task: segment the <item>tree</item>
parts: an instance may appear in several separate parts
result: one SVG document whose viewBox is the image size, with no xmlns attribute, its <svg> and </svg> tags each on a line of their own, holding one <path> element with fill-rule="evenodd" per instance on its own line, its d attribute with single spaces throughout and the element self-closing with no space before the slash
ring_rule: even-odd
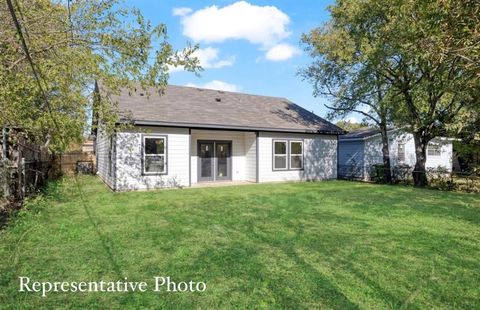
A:
<svg viewBox="0 0 480 310">
<path fill-rule="evenodd" d="M 389 82 L 379 74 L 372 64 L 365 63 L 363 55 L 369 51 L 356 46 L 355 37 L 346 33 L 341 25 L 333 18 L 332 21 L 321 27 L 314 29 L 309 33 L 302 36 L 302 42 L 306 45 L 306 49 L 314 60 L 312 64 L 300 71 L 301 76 L 313 84 L 315 96 L 323 95 L 333 98 L 333 105 L 326 105 L 331 111 L 327 116 L 330 120 L 339 117 L 344 117 L 353 112 L 359 113 L 364 116 L 364 121 L 380 129 L 382 144 L 382 153 L 385 179 L 388 183 L 392 181 L 389 147 L 387 132 L 388 126 L 391 122 L 392 108 Z"/>
<path fill-rule="evenodd" d="M 19 126 L 28 133 L 31 139 L 47 147 L 52 151 L 62 151 L 73 140 L 79 139 L 84 131 L 92 107 L 93 81 L 98 80 L 114 91 L 118 91 L 120 87 L 129 87 L 132 80 L 141 81 L 143 86 L 148 85 L 162 87 L 168 83 L 168 65 L 183 65 L 187 70 L 196 72 L 199 68 L 197 59 L 191 57 L 197 46 L 189 45 L 181 51 L 175 50 L 169 42 L 165 25 L 153 25 L 144 19 L 140 12 L 135 9 L 123 8 L 118 0 L 75 1 L 27 0 L 8 1 L 0 3 L 0 94 L 1 124 Z M 114 124 L 118 117 L 114 103 L 104 99 L 97 107 L 102 118 L 108 124 Z"/>
<path fill-rule="evenodd" d="M 359 123 L 355 123 L 348 120 L 341 120 L 336 122 L 336 126 L 337 126 L 345 130 L 346 131 L 352 131 L 360 129 L 365 129 L 369 127 L 368 123 L 364 122 Z"/>
<path fill-rule="evenodd" d="M 480 43 L 478 35 L 480 22 L 478 1 L 462 0 L 469 9 L 464 9 L 454 0 L 429 1 L 387 0 L 366 0 L 361 2 L 353 0 L 341 0 L 331 7 L 332 20 L 328 29 L 326 38 L 331 46 L 344 45 L 331 55 L 333 61 L 341 57 L 351 58 L 354 63 L 353 77 L 346 84 L 350 86 L 358 81 L 362 74 L 378 77 L 388 88 L 388 100 L 395 123 L 413 134 L 415 143 L 416 162 L 413 175 L 415 186 L 425 186 L 427 182 L 425 166 L 427 144 L 435 137 L 452 133 L 458 133 L 466 128 L 462 125 L 465 115 L 471 115 L 479 106 L 479 71 L 474 59 Z M 460 28 L 454 25 L 455 18 L 462 20 Z M 315 47 L 322 46 L 323 42 L 312 41 Z"/>
</svg>

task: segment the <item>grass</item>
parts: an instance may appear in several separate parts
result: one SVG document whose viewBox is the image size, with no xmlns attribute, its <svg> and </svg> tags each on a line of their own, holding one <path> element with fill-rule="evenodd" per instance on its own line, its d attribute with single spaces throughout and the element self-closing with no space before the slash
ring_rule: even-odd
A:
<svg viewBox="0 0 480 310">
<path fill-rule="evenodd" d="M 119 193 L 112 193 L 95 177 L 80 177 L 77 185 L 72 178 L 50 184 L 45 196 L 29 203 L 29 210 L 22 212 L 15 221 L 0 233 L 0 307 L 13 308 L 61 307 L 70 308 L 92 308 L 143 307 L 188 309 L 193 308 L 290 308 L 294 309 L 321 308 L 351 309 L 360 308 L 480 308 L 480 195 L 416 189 L 411 187 L 367 184 L 342 181 L 253 185 L 234 187 Z M 170 276 L 173 281 L 205 281 L 208 289 L 202 293 L 145 292 L 113 293 L 51 293 L 43 299 L 38 293 L 18 292 L 19 276 L 27 276 L 36 281 L 116 281 L 127 277 L 132 281 L 145 281 L 153 285 L 153 276 Z"/>
</svg>

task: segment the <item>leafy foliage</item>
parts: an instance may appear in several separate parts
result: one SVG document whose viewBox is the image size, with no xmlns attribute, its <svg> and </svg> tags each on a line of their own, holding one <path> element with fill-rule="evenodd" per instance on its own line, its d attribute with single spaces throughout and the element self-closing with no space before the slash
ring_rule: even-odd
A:
<svg viewBox="0 0 480 310">
<path fill-rule="evenodd" d="M 303 38 L 315 62 L 304 72 L 306 77 L 313 81 L 316 93 L 334 93 L 337 97 L 337 109 L 353 110 L 358 104 L 368 104 L 372 94 L 383 94 L 383 110 L 391 114 L 394 122 L 414 134 L 417 162 L 414 170 L 420 173 L 414 177 L 416 185 L 424 186 L 426 182 L 425 164 L 426 156 L 426 146 L 432 138 L 442 135 L 457 135 L 472 128 L 471 124 L 477 121 L 480 108 L 480 73 L 478 63 L 478 49 L 480 45 L 480 6 L 478 1 L 466 0 L 418 1 L 396 0 L 342 0 L 330 7 L 332 19 L 327 25 L 314 29 Z"/>
<path fill-rule="evenodd" d="M 114 91 L 129 85 L 130 80 L 142 81 L 142 86 L 150 85 L 162 87 L 168 82 L 168 66 L 183 65 L 187 71 L 195 72 L 199 70 L 199 61 L 191 56 L 197 47 L 189 45 L 181 51 L 175 50 L 169 42 L 165 25 L 153 25 L 143 17 L 137 9 L 124 8 L 118 0 L 70 1 L 56 2 L 49 0 L 14 0 L 16 15 L 36 69 L 40 73 L 41 83 L 49 102 L 51 113 L 47 113 L 49 108 L 41 93 L 33 75 L 24 50 L 19 41 L 19 35 L 5 1 L 0 4 L 0 101 L 1 114 L 0 121 L 3 125 L 19 126 L 29 133 L 31 139 L 47 146 L 53 151 L 61 151 L 73 140 L 79 139 L 84 131 L 86 122 L 91 112 L 94 81 L 98 80 Z M 103 100 L 97 106 L 98 111 L 107 124 L 113 124 L 118 117 L 114 102 Z"/>
<path fill-rule="evenodd" d="M 347 120 L 341 120 L 336 122 L 336 125 L 341 128 L 347 131 L 352 131 L 360 129 L 368 128 L 368 123 L 364 122 L 358 123 L 354 123 Z"/>
</svg>

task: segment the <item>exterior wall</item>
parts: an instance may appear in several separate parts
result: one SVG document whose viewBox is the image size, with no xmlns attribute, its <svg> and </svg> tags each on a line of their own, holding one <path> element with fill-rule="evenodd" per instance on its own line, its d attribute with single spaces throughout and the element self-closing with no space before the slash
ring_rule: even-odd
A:
<svg viewBox="0 0 480 310">
<path fill-rule="evenodd" d="M 110 139 L 115 139 L 115 136 L 110 137 L 99 127 L 95 144 L 96 154 L 97 170 L 97 174 L 109 187 L 113 189 L 115 188 L 114 182 L 115 168 L 114 170 L 115 164 L 114 160 L 115 158 L 114 153 L 112 153 L 113 159 L 113 163 L 111 159 L 109 151 L 110 145 Z M 112 151 L 116 150 L 114 147 Z"/>
<path fill-rule="evenodd" d="M 377 164 L 383 164 L 383 160 L 382 143 L 380 137 L 373 137 L 375 138 L 366 139 L 364 142 L 364 179 L 369 180 L 371 176 L 371 169 L 372 165 Z M 389 149 L 391 160 L 391 167 L 395 166 L 394 160 L 396 159 L 392 157 L 395 153 L 396 155 L 396 148 L 393 143 L 391 138 L 389 138 Z M 393 153 L 392 150 L 393 149 L 395 150 Z"/>
<path fill-rule="evenodd" d="M 453 145 L 452 141 L 437 138 L 432 141 L 433 142 L 441 145 L 441 151 L 440 156 L 430 156 L 427 154 L 426 168 L 437 168 L 441 167 L 446 169 L 450 172 L 452 171 L 453 161 Z"/>
<path fill-rule="evenodd" d="M 344 177 L 350 177 L 363 178 L 364 172 L 364 141 L 359 140 L 357 141 L 343 141 L 339 140 L 338 153 L 339 168 L 338 175 Z M 354 167 L 352 170 L 352 166 Z"/>
<path fill-rule="evenodd" d="M 115 146 L 116 152 L 113 153 L 112 172 L 109 176 L 108 138 L 100 133 L 97 142 L 98 174 L 109 186 L 118 191 L 136 190 L 188 186 L 197 182 L 197 141 L 202 140 L 226 140 L 232 142 L 232 180 L 257 182 L 257 164 L 258 166 L 259 182 L 332 179 L 337 177 L 337 137 L 328 135 L 276 133 L 260 132 L 258 138 L 254 132 L 210 130 L 199 130 L 184 128 L 160 127 L 136 127 L 131 130 L 120 132 L 115 135 Z M 291 171 L 273 171 L 272 160 L 272 139 L 283 139 L 302 139 L 304 143 L 304 169 Z M 143 157 L 142 142 L 144 134 L 167 136 L 167 170 L 165 174 L 159 175 L 143 175 Z M 257 162 L 257 151 L 259 162 Z"/>
<path fill-rule="evenodd" d="M 208 130 L 199 130 L 191 129 L 191 180 L 192 184 L 198 183 L 198 167 L 197 144 L 198 140 L 213 140 L 232 141 L 232 148 L 231 152 L 232 158 L 232 181 L 242 181 L 247 180 L 247 164 L 246 155 L 247 151 L 246 146 L 246 140 L 250 141 L 250 136 L 255 133 L 248 132 L 234 131 Z M 251 168 L 251 163 L 249 160 L 249 171 Z"/>
<path fill-rule="evenodd" d="M 391 162 L 391 166 L 406 165 L 414 167 L 416 162 L 415 146 L 413 136 L 412 134 L 406 133 L 393 132 L 389 137 L 389 150 Z M 429 156 L 427 153 L 426 167 L 436 169 L 441 167 L 450 171 L 452 170 L 452 164 L 453 146 L 452 142 L 444 138 L 436 138 L 429 143 L 436 143 L 441 145 L 441 152 L 440 156 Z M 383 163 L 381 139 L 378 135 L 365 140 L 365 164 L 368 168 L 370 165 Z M 398 143 L 405 143 L 405 161 L 401 163 L 398 160 Z"/>
<path fill-rule="evenodd" d="M 256 167 L 257 169 L 256 146 L 256 134 L 247 132 L 245 134 L 245 180 L 252 182 L 257 182 Z"/>
<path fill-rule="evenodd" d="M 126 132 L 117 133 L 116 178 L 116 190 L 121 191 L 188 186 L 189 186 L 189 132 L 187 128 L 149 127 L 138 127 Z M 144 134 L 162 135 L 167 137 L 167 167 L 166 174 L 156 175 L 143 175 L 143 162 L 142 138 Z"/>
<path fill-rule="evenodd" d="M 258 146 L 259 150 L 259 182 L 284 181 L 316 180 L 329 179 L 333 179 L 337 177 L 337 136 L 331 135 L 307 134 L 259 132 L 259 142 Z M 273 139 L 300 139 L 304 141 L 304 170 L 280 171 L 273 171 Z"/>
</svg>

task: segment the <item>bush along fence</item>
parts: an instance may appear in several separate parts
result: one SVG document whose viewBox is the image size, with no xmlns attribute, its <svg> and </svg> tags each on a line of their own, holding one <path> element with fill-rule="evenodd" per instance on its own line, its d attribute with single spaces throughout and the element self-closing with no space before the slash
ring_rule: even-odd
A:
<svg viewBox="0 0 480 310">
<path fill-rule="evenodd" d="M 427 168 L 426 172 L 429 184 L 429 187 L 444 190 L 455 190 L 469 192 L 480 192 L 480 168 L 474 168 L 469 171 L 455 172 L 457 171 L 450 171 L 441 167 L 436 168 Z M 386 183 L 386 173 L 387 169 L 384 165 L 378 164 L 361 166 L 361 165 L 352 164 L 350 165 L 339 165 L 338 170 L 338 179 L 355 180 L 380 183 Z M 412 167 L 407 165 L 391 166 L 392 183 L 396 183 L 413 184 L 413 174 L 417 172 Z"/>
<path fill-rule="evenodd" d="M 7 160 L 0 163 L 2 190 L 1 188 L 2 198 L 9 200 L 22 200 L 27 196 L 37 192 L 55 173 L 55 163 L 53 160 L 43 161 L 27 161 L 23 157 L 17 165 Z"/>
<path fill-rule="evenodd" d="M 37 193 L 46 183 L 46 182 L 63 174 L 78 173 L 95 173 L 95 165 L 96 159 L 93 150 L 94 148 L 93 139 L 88 140 L 81 145 L 73 146 L 74 150 L 64 154 L 54 156 L 48 153 L 47 149 L 32 142 L 24 132 L 20 128 L 11 126 L 2 128 L 2 138 L 0 142 L 1 151 L 0 156 L 0 218 L 5 213 L 13 209 L 18 209 L 22 205 L 23 199 L 30 195 Z"/>
<path fill-rule="evenodd" d="M 19 127 L 2 127 L 2 138 L 0 141 L 1 150 L 0 157 L 0 227 L 10 212 L 19 209 L 22 205 L 24 199 L 28 196 L 36 193 L 45 185 L 48 180 L 53 178 L 58 175 L 55 161 L 53 156 L 49 155 L 46 149 L 31 142 L 28 137 Z"/>
</svg>

